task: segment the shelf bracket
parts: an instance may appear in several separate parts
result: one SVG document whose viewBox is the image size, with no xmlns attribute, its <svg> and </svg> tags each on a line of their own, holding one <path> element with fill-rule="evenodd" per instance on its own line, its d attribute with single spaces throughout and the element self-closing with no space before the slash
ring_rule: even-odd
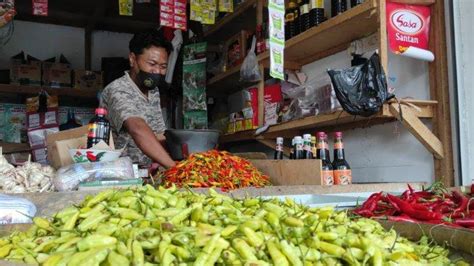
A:
<svg viewBox="0 0 474 266">
<path fill-rule="evenodd" d="M 390 113 L 399 120 L 431 153 L 438 159 L 444 159 L 444 154 L 443 145 L 439 138 L 433 134 L 431 130 L 419 119 L 414 110 L 410 107 L 406 105 L 397 103 L 390 104 Z"/>
</svg>

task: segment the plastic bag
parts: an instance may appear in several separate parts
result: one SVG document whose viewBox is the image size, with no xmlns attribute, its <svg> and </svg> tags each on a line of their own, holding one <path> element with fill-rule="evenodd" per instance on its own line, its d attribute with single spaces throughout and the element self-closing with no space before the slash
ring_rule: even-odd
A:
<svg viewBox="0 0 474 266">
<path fill-rule="evenodd" d="M 282 91 L 286 99 L 290 98 L 291 101 L 287 109 L 282 116 L 282 122 L 285 122 L 300 118 L 319 114 L 318 113 L 318 109 L 317 96 L 315 88 L 308 84 L 295 87 L 289 87 Z"/>
<path fill-rule="evenodd" d="M 35 205 L 29 201 L 25 199 L 19 197 L 9 196 L 2 194 L 0 194 L 0 224 L 8 224 L 29 223 L 33 223 L 29 217 L 34 217 L 37 210 Z"/>
<path fill-rule="evenodd" d="M 63 167 L 58 170 L 53 182 L 58 191 L 76 190 L 81 182 L 87 182 L 105 180 L 118 180 L 129 179 L 134 177 L 133 165 L 131 159 L 128 157 L 122 157 L 117 160 L 112 162 L 105 162 L 87 163 L 75 164 Z"/>
<path fill-rule="evenodd" d="M 256 39 L 254 35 L 252 42 L 252 45 L 250 50 L 244 60 L 241 67 L 240 72 L 240 81 L 249 82 L 256 82 L 261 80 L 262 79 L 258 63 L 257 57 L 255 53 L 255 49 Z"/>
<path fill-rule="evenodd" d="M 375 52 L 370 59 L 364 64 L 341 70 L 327 70 L 335 90 L 337 98 L 345 111 L 353 115 L 358 115 L 367 117 L 377 113 L 381 108 L 384 102 L 394 97 L 394 95 L 388 92 L 386 78 L 384 71 L 381 65 L 379 55 Z"/>
</svg>

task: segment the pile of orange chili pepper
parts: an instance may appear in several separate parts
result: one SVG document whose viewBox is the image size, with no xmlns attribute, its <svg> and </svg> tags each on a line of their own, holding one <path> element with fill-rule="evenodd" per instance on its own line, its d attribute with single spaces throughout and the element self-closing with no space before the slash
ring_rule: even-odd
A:
<svg viewBox="0 0 474 266">
<path fill-rule="evenodd" d="M 257 170 L 249 161 L 224 151 L 211 150 L 206 152 L 192 154 L 186 160 L 182 161 L 175 166 L 164 172 L 163 178 L 165 187 L 174 184 L 179 187 L 187 186 L 196 188 L 217 187 L 224 191 L 250 186 L 257 187 L 262 187 L 270 184 L 269 178 Z"/>
<path fill-rule="evenodd" d="M 372 194 L 364 203 L 353 211 L 353 213 L 368 218 L 372 217 L 383 218 L 394 221 L 415 222 L 420 222 L 436 224 L 444 224 L 456 227 L 464 227 L 474 229 L 474 183 L 471 187 L 470 192 L 464 193 L 457 191 L 450 191 L 446 189 L 438 183 L 436 183 L 430 187 L 421 191 L 415 191 L 409 184 L 407 189 L 401 196 L 397 196 L 380 192 Z"/>
</svg>

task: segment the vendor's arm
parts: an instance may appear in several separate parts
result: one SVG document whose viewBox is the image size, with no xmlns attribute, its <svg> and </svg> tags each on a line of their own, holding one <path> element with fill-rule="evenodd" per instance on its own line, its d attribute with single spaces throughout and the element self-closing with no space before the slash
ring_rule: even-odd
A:
<svg viewBox="0 0 474 266">
<path fill-rule="evenodd" d="M 131 117 L 126 119 L 123 125 L 124 125 L 130 135 L 134 140 L 139 149 L 146 155 L 154 161 L 158 162 L 160 164 L 164 167 L 167 168 L 171 167 L 175 165 L 175 163 L 166 151 L 155 135 L 155 134 L 143 119 L 138 117 Z"/>
</svg>

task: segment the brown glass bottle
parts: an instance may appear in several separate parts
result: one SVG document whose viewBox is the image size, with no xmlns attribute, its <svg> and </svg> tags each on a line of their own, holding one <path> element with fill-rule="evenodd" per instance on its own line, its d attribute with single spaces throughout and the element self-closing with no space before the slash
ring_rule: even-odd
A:
<svg viewBox="0 0 474 266">
<path fill-rule="evenodd" d="M 277 137 L 276 141 L 276 145 L 274 157 L 275 160 L 282 160 L 283 158 L 283 141 L 284 141 L 282 137 Z"/>
<path fill-rule="evenodd" d="M 345 158 L 344 146 L 342 138 L 342 132 L 334 132 L 334 156 L 332 164 L 334 172 L 334 184 L 339 185 L 346 185 L 352 183 L 352 174 L 351 169 Z"/>
<path fill-rule="evenodd" d="M 313 136 L 311 138 L 311 150 L 313 155 L 313 159 L 316 159 L 317 157 L 317 153 L 316 138 L 317 137 Z"/>
<path fill-rule="evenodd" d="M 346 11 L 347 9 L 347 0 L 331 0 L 331 13 L 332 17 L 334 17 Z"/>
<path fill-rule="evenodd" d="M 303 137 L 303 145 L 304 155 L 304 159 L 313 159 L 313 153 L 311 149 L 311 135 L 309 134 L 304 134 Z"/>
<path fill-rule="evenodd" d="M 363 3 L 365 1 L 363 0 L 351 0 L 351 8 L 352 8 Z"/>
<path fill-rule="evenodd" d="M 302 2 L 300 6 L 300 13 L 299 17 L 300 23 L 300 32 L 302 33 L 309 29 L 311 27 L 310 22 L 310 16 L 309 12 L 310 10 L 309 6 L 310 4 L 309 0 L 302 0 Z"/>
<path fill-rule="evenodd" d="M 295 31 L 295 35 L 293 35 L 293 37 L 301 33 L 301 26 L 300 11 L 300 7 L 302 4 L 303 3 L 302 0 L 297 0 L 296 5 L 296 7 L 294 11 L 294 17 Z"/>
<path fill-rule="evenodd" d="M 309 14 L 310 20 L 310 27 L 314 27 L 318 25 L 326 20 L 325 15 L 324 4 L 324 0 L 310 0 L 310 10 Z"/>
<path fill-rule="evenodd" d="M 107 110 L 104 108 L 97 108 L 95 111 L 95 117 L 90 120 L 88 127 L 87 148 L 89 148 L 103 140 L 107 144 L 109 144 L 110 132 L 110 123 L 105 117 L 107 114 Z"/>
<path fill-rule="evenodd" d="M 330 160 L 329 149 L 326 133 L 322 132 L 318 132 L 317 135 L 317 145 L 316 158 L 321 160 L 322 166 L 322 173 L 323 185 L 334 185 L 333 167 Z"/>
<path fill-rule="evenodd" d="M 295 140 L 293 137 L 290 149 L 290 156 L 289 158 L 293 160 L 294 158 L 295 160 Z"/>
<path fill-rule="evenodd" d="M 296 28 L 295 21 L 295 10 L 297 9 L 297 5 L 295 1 L 295 0 L 289 2 L 288 7 L 285 14 L 285 38 L 286 40 L 290 39 L 296 35 L 296 31 L 295 26 Z"/>
<path fill-rule="evenodd" d="M 294 159 L 298 160 L 301 159 L 305 159 L 304 155 L 303 142 L 303 138 L 300 136 L 296 136 L 295 139 L 295 152 Z"/>
</svg>

